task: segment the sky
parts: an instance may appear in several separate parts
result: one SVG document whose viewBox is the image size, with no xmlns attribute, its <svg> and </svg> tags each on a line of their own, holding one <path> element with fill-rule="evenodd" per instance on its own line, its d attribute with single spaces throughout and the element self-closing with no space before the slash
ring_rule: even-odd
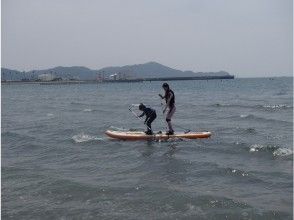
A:
<svg viewBox="0 0 294 220">
<path fill-rule="evenodd" d="M 85 66 L 92 69 L 98 69 L 108 66 L 120 66 L 144 63 L 154 61 L 176 69 L 208 72 L 223 70 L 240 77 L 289 76 L 293 74 L 293 0 L 124 0 L 1 0 L 1 63 L 2 67 L 26 71 L 37 69 L 45 69 L 57 66 Z"/>
</svg>

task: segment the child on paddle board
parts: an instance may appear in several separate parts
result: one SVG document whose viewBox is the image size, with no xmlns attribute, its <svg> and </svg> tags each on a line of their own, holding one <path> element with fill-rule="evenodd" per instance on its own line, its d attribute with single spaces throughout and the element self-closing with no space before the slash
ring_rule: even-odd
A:
<svg viewBox="0 0 294 220">
<path fill-rule="evenodd" d="M 143 111 L 143 113 L 137 117 L 144 117 L 142 116 L 146 115 L 146 118 L 144 124 L 148 125 L 147 126 L 147 131 L 145 133 L 148 135 L 152 135 L 153 133 L 151 127 L 151 123 L 155 120 L 157 116 L 156 117 L 156 112 L 155 110 L 151 108 L 147 108 L 142 102 L 139 106 L 139 110 Z"/>
<path fill-rule="evenodd" d="M 169 135 L 173 135 L 174 133 L 174 131 L 171 123 L 171 119 L 176 110 L 175 103 L 175 96 L 173 91 L 172 91 L 167 83 L 164 83 L 162 86 L 165 92 L 165 94 L 163 97 L 160 93 L 159 96 L 163 99 L 165 99 L 166 103 L 166 105 L 164 109 L 163 110 L 163 115 L 166 111 L 168 107 L 168 111 L 166 115 L 166 121 L 168 125 L 169 131 L 168 130 L 166 134 Z"/>
</svg>

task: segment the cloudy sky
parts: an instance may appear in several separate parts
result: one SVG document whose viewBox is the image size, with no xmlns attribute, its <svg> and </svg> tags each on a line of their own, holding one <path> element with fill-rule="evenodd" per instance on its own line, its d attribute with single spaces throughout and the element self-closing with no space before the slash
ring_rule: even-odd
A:
<svg viewBox="0 0 294 220">
<path fill-rule="evenodd" d="M 292 0 L 2 0 L 1 31 L 1 57 L 2 67 L 23 70 L 41 69 L 59 66 L 84 66 L 94 69 L 99 69 L 106 66 L 117 66 L 155 61 L 168 66 L 182 70 L 205 71 L 214 71 L 225 70 L 240 77 L 293 75 L 293 9 Z"/>
</svg>

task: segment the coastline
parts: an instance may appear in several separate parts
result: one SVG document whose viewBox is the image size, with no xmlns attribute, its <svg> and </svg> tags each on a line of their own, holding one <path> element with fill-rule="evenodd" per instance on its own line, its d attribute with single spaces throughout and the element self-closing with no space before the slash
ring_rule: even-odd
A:
<svg viewBox="0 0 294 220">
<path fill-rule="evenodd" d="M 155 81 L 170 81 L 191 80 L 209 80 L 230 79 L 234 79 L 235 77 L 231 75 L 229 76 L 211 76 L 197 77 L 199 76 L 193 77 L 173 77 L 153 78 L 132 79 L 105 80 L 101 81 L 97 80 L 88 80 L 68 81 L 1 81 L 1 84 L 30 84 L 51 85 L 58 85 L 77 84 L 88 84 L 109 83 L 124 83 L 122 82 L 128 83 L 139 82 L 150 81 L 148 82 Z"/>
</svg>

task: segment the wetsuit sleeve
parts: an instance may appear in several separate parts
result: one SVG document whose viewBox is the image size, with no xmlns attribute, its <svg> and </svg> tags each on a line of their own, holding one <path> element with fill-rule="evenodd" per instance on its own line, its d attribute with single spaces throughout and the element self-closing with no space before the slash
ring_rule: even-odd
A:
<svg viewBox="0 0 294 220">
<path fill-rule="evenodd" d="M 145 112 L 142 113 L 142 114 L 137 117 L 143 117 L 145 114 Z"/>
<path fill-rule="evenodd" d="M 146 113 L 145 123 L 151 118 L 150 115 L 148 117 Z"/>
<path fill-rule="evenodd" d="M 146 116 L 145 123 L 150 119 L 153 113 L 155 113 L 155 110 L 150 108 L 146 109 L 146 113 L 145 111 Z"/>
</svg>

